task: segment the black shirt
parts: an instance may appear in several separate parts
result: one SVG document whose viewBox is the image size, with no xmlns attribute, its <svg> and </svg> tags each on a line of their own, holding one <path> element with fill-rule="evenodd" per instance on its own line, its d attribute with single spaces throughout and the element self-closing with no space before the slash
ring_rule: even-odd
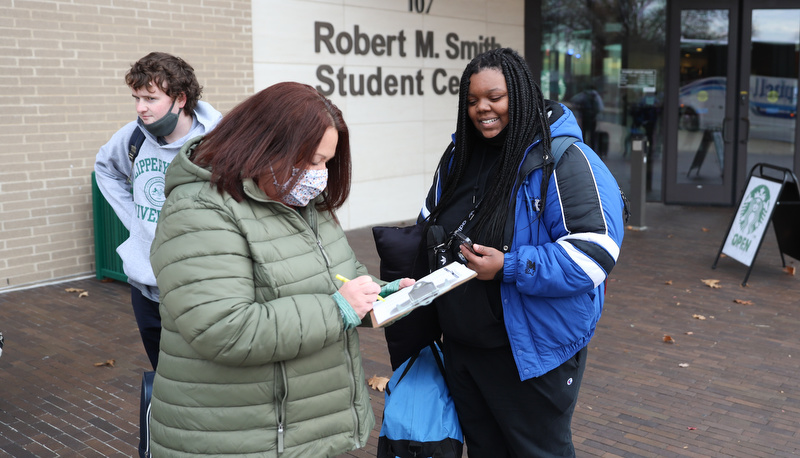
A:
<svg viewBox="0 0 800 458">
<path fill-rule="evenodd" d="M 500 292 L 500 280 L 485 281 L 473 279 L 435 300 L 445 341 L 451 339 L 465 345 L 483 348 L 494 348 L 509 345 L 504 323 Z M 484 196 L 499 162 L 505 137 L 505 130 L 492 139 L 480 138 L 475 144 L 462 178 L 458 184 L 453 198 L 442 212 L 435 224 L 441 224 L 448 233 L 452 233 L 467 217 L 477 202 L 482 202 L 477 213 L 494 210 L 499 203 L 481 201 Z M 463 232 L 477 243 L 482 244 L 479 234 L 472 233 L 477 216 L 464 226 Z"/>
</svg>

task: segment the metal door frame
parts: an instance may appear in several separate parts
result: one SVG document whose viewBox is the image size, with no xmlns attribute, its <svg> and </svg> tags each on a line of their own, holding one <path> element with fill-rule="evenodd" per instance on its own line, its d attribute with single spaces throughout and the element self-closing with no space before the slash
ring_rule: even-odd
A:
<svg viewBox="0 0 800 458">
<path fill-rule="evenodd" d="M 671 0 L 667 7 L 667 48 L 665 81 L 667 98 L 664 105 L 665 151 L 663 173 L 663 201 L 668 204 L 697 204 L 733 206 L 746 186 L 748 172 L 747 165 L 747 152 L 749 96 L 751 57 L 752 13 L 753 9 L 800 9 L 797 0 Z M 723 128 L 725 149 L 723 176 L 722 185 L 704 185 L 700 188 L 693 183 L 677 183 L 678 174 L 684 172 L 677 169 L 678 104 L 680 61 L 680 11 L 689 9 L 724 9 L 729 11 L 729 41 L 727 72 L 726 117 Z M 795 136 L 794 171 L 800 170 L 800 119 L 796 118 Z"/>
<path fill-rule="evenodd" d="M 734 145 L 738 137 L 738 127 L 731 121 L 738 118 L 736 99 L 736 89 L 739 85 L 737 67 L 740 41 L 739 20 L 740 10 L 739 3 L 728 0 L 672 0 L 667 6 L 667 49 L 665 78 L 667 99 L 664 103 L 665 151 L 663 173 L 663 188 L 664 202 L 668 204 L 705 204 L 729 206 L 733 205 L 736 185 Z M 723 124 L 723 138 L 725 147 L 722 185 L 707 184 L 700 186 L 693 183 L 678 183 L 678 174 L 686 172 L 678 170 L 678 150 L 677 139 L 678 131 L 680 64 L 681 10 L 713 9 L 729 11 L 729 20 L 727 76 L 725 102 L 725 120 Z"/>
<path fill-rule="evenodd" d="M 749 91 L 749 84 L 751 64 L 752 14 L 753 10 L 766 9 L 789 9 L 796 10 L 800 9 L 800 3 L 796 0 L 742 0 L 740 60 L 739 73 L 738 77 L 740 82 L 739 91 Z M 737 185 L 736 196 L 740 196 L 746 186 L 750 171 L 747 166 L 747 133 L 743 132 L 739 137 L 740 144 L 736 150 L 736 181 Z M 795 175 L 800 169 L 800 121 L 799 117 L 795 115 L 795 129 L 793 171 Z M 746 120 L 739 116 L 739 129 L 745 129 L 749 127 Z M 798 69 L 798 88 L 800 88 L 800 69 Z M 800 114 L 797 105 L 795 113 Z"/>
</svg>

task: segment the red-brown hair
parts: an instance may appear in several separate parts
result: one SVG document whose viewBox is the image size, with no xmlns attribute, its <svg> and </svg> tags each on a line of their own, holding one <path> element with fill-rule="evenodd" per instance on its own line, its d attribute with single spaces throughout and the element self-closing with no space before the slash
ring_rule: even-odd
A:
<svg viewBox="0 0 800 458">
<path fill-rule="evenodd" d="M 282 82 L 269 87 L 250 97 L 232 109 L 195 149 L 193 162 L 212 171 L 211 181 L 221 193 L 226 192 L 239 202 L 245 198 L 242 180 L 252 177 L 270 198 L 279 201 L 289 192 L 299 178 L 299 173 L 292 177 L 293 167 L 303 170 L 310 167 L 315 153 L 327 128 L 332 127 L 338 131 L 338 141 L 334 157 L 328 163 L 328 184 L 319 209 L 332 212 L 341 207 L 349 196 L 351 180 L 351 163 L 348 128 L 338 107 L 311 86 L 293 82 Z M 289 185 L 282 189 L 273 185 L 273 179 L 282 184 L 291 179 Z"/>
</svg>

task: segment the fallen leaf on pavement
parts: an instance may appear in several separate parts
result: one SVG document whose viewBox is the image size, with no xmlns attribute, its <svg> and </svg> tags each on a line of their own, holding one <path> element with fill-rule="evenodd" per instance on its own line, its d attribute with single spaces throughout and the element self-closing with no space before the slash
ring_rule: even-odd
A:
<svg viewBox="0 0 800 458">
<path fill-rule="evenodd" d="M 790 275 L 795 275 L 795 267 L 791 266 L 787 266 L 783 269 Z"/>
<path fill-rule="evenodd" d="M 90 294 L 86 291 L 82 291 L 84 292 L 80 292 L 78 296 L 79 298 L 84 297 L 86 297 Z"/>
<path fill-rule="evenodd" d="M 693 332 L 689 331 L 684 334 L 688 335 L 693 335 Z"/>
<path fill-rule="evenodd" d="M 678 366 L 682 368 L 690 367 L 689 366 L 689 364 L 687 363 L 679 363 Z"/>
<path fill-rule="evenodd" d="M 663 342 L 671 344 L 675 344 L 675 340 L 669 335 L 665 335 L 663 338 Z"/>
<path fill-rule="evenodd" d="M 744 305 L 753 305 L 753 302 L 749 300 L 746 300 L 734 299 L 733 302 L 736 303 Z"/>
<path fill-rule="evenodd" d="M 383 392 L 390 379 L 386 377 L 380 377 L 376 375 L 367 380 L 368 385 L 373 389 L 378 391 Z"/>
<path fill-rule="evenodd" d="M 672 280 L 669 280 L 664 283 L 667 285 L 672 285 L 673 281 L 672 283 Z"/>
<path fill-rule="evenodd" d="M 65 291 L 68 292 L 72 293 L 73 292 L 81 293 L 85 291 L 85 290 L 77 288 L 66 288 Z"/>
<path fill-rule="evenodd" d="M 709 232 L 710 230 L 710 229 L 703 227 L 702 230 L 704 232 Z"/>
<path fill-rule="evenodd" d="M 695 430 L 698 428 L 694 427 L 689 426 L 689 427 L 686 428 L 689 430 Z"/>
<path fill-rule="evenodd" d="M 693 314 L 693 316 L 692 317 L 699 320 L 705 320 L 706 318 L 705 316 L 697 314 Z"/>
<path fill-rule="evenodd" d="M 712 288 L 721 288 L 718 283 L 719 283 L 719 280 L 715 279 L 701 279 L 702 282 L 708 286 Z"/>
<path fill-rule="evenodd" d="M 114 359 L 109 359 L 104 362 L 94 363 L 94 366 L 97 367 L 107 366 L 110 367 L 114 367 L 115 361 Z"/>
</svg>

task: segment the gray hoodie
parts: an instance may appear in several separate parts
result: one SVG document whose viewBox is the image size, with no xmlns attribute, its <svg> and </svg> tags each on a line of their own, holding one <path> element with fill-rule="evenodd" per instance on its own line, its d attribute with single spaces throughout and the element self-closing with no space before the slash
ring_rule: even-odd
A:
<svg viewBox="0 0 800 458">
<path fill-rule="evenodd" d="M 123 269 L 130 284 L 141 290 L 144 295 L 154 301 L 159 301 L 159 293 L 149 259 L 150 249 L 161 208 L 165 199 L 164 190 L 166 168 L 189 139 L 205 134 L 215 127 L 223 115 L 206 102 L 199 101 L 194 113 L 193 123 L 189 133 L 173 143 L 160 145 L 155 137 L 143 128 L 145 138 L 132 169 L 128 154 L 129 143 L 132 134 L 138 126 L 138 119 L 129 123 L 115 133 L 109 141 L 97 153 L 95 165 L 95 177 L 100 190 L 130 234 L 129 238 L 118 247 L 117 251 L 123 262 Z"/>
</svg>

